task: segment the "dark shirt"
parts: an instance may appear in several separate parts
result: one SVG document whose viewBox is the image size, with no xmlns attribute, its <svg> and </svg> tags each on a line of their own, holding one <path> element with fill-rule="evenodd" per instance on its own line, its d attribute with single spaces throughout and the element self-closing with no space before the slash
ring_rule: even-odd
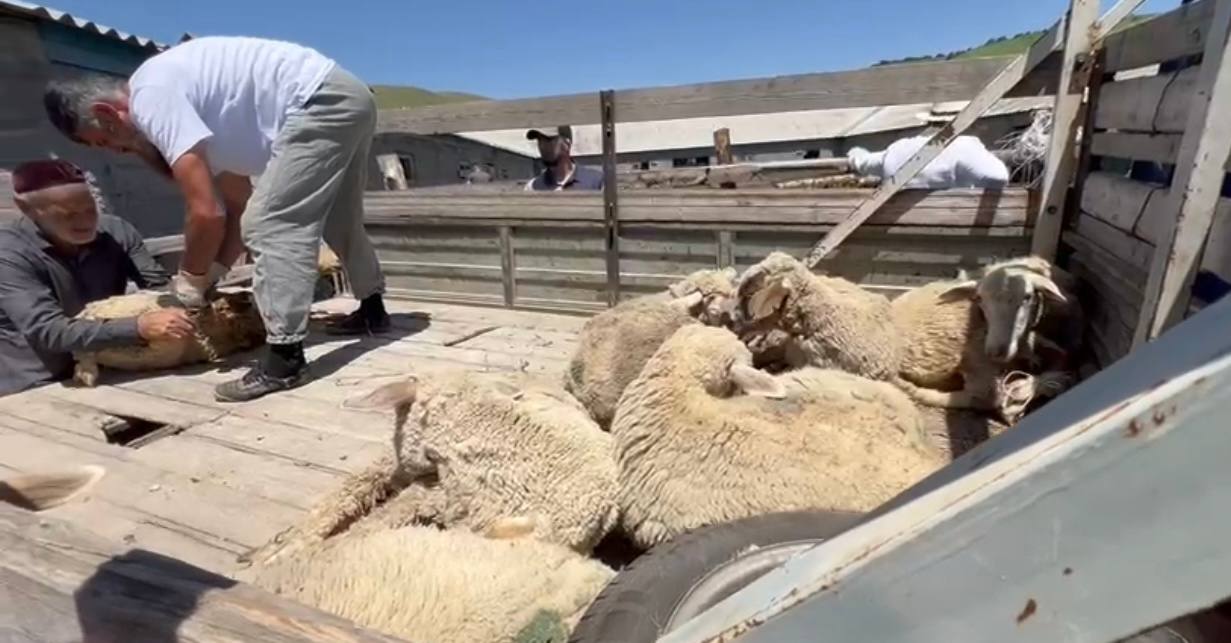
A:
<svg viewBox="0 0 1231 643">
<path fill-rule="evenodd" d="M 526 190 L 541 191 L 548 191 L 562 189 L 603 190 L 604 175 L 601 169 L 578 165 L 574 165 L 573 175 L 567 178 L 562 186 L 557 185 L 549 169 L 534 177 L 531 181 L 527 183 Z"/>
<path fill-rule="evenodd" d="M 135 228 L 121 218 L 100 214 L 98 236 L 75 255 L 63 255 L 42 235 L 35 224 L 25 217 L 0 226 L 0 395 L 10 394 L 41 383 L 64 378 L 71 374 L 73 363 L 72 352 L 139 343 L 136 318 L 101 321 L 72 320 L 87 303 L 124 293 L 129 280 L 141 288 L 159 287 L 169 282 L 169 275 L 151 256 Z"/>
</svg>

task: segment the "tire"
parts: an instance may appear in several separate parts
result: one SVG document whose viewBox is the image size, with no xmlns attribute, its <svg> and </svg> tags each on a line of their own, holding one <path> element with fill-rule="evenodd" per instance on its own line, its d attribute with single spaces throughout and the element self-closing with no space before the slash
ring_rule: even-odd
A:
<svg viewBox="0 0 1231 643">
<path fill-rule="evenodd" d="M 844 531 L 859 522 L 863 514 L 809 511 L 766 514 L 701 528 L 654 547 L 616 575 L 590 606 L 573 631 L 569 643 L 652 643 L 683 620 L 737 591 L 779 564 L 786 558 Z"/>
</svg>

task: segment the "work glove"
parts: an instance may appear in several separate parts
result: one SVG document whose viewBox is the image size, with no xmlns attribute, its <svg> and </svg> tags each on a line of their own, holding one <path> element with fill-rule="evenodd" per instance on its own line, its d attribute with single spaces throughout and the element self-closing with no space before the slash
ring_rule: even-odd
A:
<svg viewBox="0 0 1231 643">
<path fill-rule="evenodd" d="M 197 310 L 207 306 L 214 293 L 213 289 L 218 280 L 228 272 L 229 268 L 215 261 L 205 275 L 201 275 L 190 273 L 181 269 L 172 279 L 171 288 L 172 293 L 184 307 L 190 310 Z"/>
</svg>

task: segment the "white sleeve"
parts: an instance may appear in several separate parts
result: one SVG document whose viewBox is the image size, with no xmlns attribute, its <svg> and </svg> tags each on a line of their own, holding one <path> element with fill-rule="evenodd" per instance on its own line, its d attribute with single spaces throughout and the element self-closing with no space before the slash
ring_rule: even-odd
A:
<svg viewBox="0 0 1231 643">
<path fill-rule="evenodd" d="M 151 85 L 134 89 L 130 102 L 130 109 L 134 123 L 160 152 L 169 165 L 173 164 L 186 152 L 198 143 L 211 137 L 213 133 L 201 119 L 183 91 L 177 88 L 159 85 Z"/>
<path fill-rule="evenodd" d="M 958 166 L 957 170 L 963 175 L 972 179 L 972 183 L 978 187 L 989 189 L 1001 188 L 1007 184 L 1010 178 L 1007 166 L 993 153 L 986 148 L 978 139 L 972 140 L 959 140 L 954 143 L 962 143 L 956 160 Z"/>
</svg>

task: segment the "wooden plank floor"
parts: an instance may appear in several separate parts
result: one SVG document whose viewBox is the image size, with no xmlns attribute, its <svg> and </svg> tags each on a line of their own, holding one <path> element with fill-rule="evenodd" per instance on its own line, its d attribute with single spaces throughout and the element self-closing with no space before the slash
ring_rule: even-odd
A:
<svg viewBox="0 0 1231 643">
<path fill-rule="evenodd" d="M 85 500 L 48 511 L 116 543 L 156 551 L 226 575 L 236 568 L 235 556 L 261 543 L 301 516 L 344 475 L 363 468 L 386 449 L 392 423 L 390 414 L 343 409 L 340 403 L 405 373 L 423 374 L 447 369 L 520 370 L 560 376 L 585 318 L 569 316 L 418 302 L 390 301 L 395 330 L 379 337 L 337 338 L 313 331 L 306 347 L 315 379 L 301 388 L 242 404 L 221 404 L 213 401 L 213 385 L 242 374 L 256 353 L 236 355 L 223 364 L 136 375 L 105 371 L 99 387 L 88 389 L 52 385 L 0 398 L 0 475 L 88 464 L 103 465 L 108 473 Z M 155 439 L 136 448 L 108 442 L 102 427 L 117 416 L 182 427 L 182 431 Z M 353 300 L 337 299 L 316 304 L 320 312 L 343 312 L 354 306 Z"/>
</svg>

